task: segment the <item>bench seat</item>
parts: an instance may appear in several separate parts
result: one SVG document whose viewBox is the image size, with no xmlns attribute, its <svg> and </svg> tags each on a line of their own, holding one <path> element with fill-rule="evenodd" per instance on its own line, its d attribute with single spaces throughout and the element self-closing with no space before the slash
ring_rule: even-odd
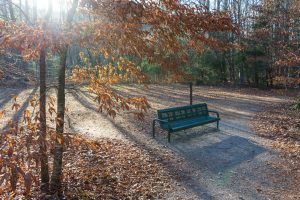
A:
<svg viewBox="0 0 300 200">
<path fill-rule="evenodd" d="M 174 132 L 186 129 L 191 128 L 198 126 L 203 125 L 210 123 L 216 122 L 220 120 L 220 118 L 216 117 L 206 116 L 202 116 L 204 117 L 197 117 L 188 119 L 184 119 L 176 121 L 170 122 L 162 122 L 161 127 L 165 130 L 169 130 L 172 132 Z"/>
</svg>

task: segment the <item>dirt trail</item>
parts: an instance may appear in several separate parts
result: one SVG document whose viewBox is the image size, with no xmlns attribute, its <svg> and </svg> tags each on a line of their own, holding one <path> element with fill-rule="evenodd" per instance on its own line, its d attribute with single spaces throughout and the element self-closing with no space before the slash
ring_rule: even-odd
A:
<svg viewBox="0 0 300 200">
<path fill-rule="evenodd" d="M 181 85 L 165 86 L 151 85 L 147 88 L 132 86 L 120 86 L 115 88 L 124 95 L 139 95 L 147 97 L 152 107 L 144 122 L 140 122 L 125 114 L 121 114 L 114 120 L 101 113 L 96 112 L 97 108 L 87 93 L 68 94 L 67 105 L 71 121 L 66 131 L 73 132 L 79 132 L 94 137 L 104 137 L 122 140 L 129 143 L 133 143 L 145 149 L 155 158 L 159 158 L 161 162 L 174 178 L 174 181 L 177 185 L 177 190 L 166 195 L 166 199 L 296 199 L 300 199 L 300 192 L 296 187 L 300 182 L 290 175 L 288 167 L 282 168 L 278 167 L 278 163 L 284 163 L 277 153 L 268 147 L 269 141 L 255 135 L 250 129 L 248 124 L 252 117 L 265 106 L 275 103 L 291 101 L 287 98 L 281 97 L 263 91 L 222 89 L 214 87 L 194 87 L 194 103 L 204 102 L 208 103 L 209 108 L 219 111 L 222 119 L 220 131 L 215 130 L 214 125 L 203 127 L 198 127 L 172 135 L 172 142 L 167 144 L 166 134 L 157 128 L 158 136 L 155 140 L 151 138 L 151 124 L 157 109 L 175 106 L 185 105 L 189 103 L 189 91 L 187 86 Z M 1 109 L 10 106 L 6 100 L 6 93 L 11 90 L 1 90 L 0 95 Z M 19 93 L 20 99 L 26 102 L 25 97 L 33 90 L 26 90 Z M 0 125 L 5 124 L 1 121 Z"/>
</svg>

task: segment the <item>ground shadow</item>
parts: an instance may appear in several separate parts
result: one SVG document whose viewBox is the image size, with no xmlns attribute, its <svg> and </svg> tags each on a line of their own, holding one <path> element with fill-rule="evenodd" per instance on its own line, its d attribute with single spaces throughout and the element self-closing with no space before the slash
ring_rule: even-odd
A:
<svg viewBox="0 0 300 200">
<path fill-rule="evenodd" d="M 36 93 L 38 89 L 38 87 L 33 88 L 32 90 L 26 99 L 25 99 L 20 107 L 17 112 L 13 115 L 11 120 L 14 121 L 20 121 L 21 118 L 24 111 L 28 108 L 29 102 L 33 97 Z M 7 124 L 4 128 L 3 126 L 3 130 L 7 130 L 9 128 L 9 124 Z M 11 100 L 13 98 L 10 96 L 8 96 L 10 98 L 7 101 Z M 16 95 L 16 93 L 13 94 Z"/>
<path fill-rule="evenodd" d="M 252 118 L 255 112 L 259 111 L 258 108 L 260 108 L 262 104 L 266 104 L 268 101 L 263 101 L 259 99 L 251 99 L 241 96 L 235 96 L 234 94 L 230 96 L 218 95 L 215 93 L 201 93 L 204 92 L 200 89 L 196 88 L 194 90 L 193 100 L 194 104 L 203 102 L 209 104 L 209 109 L 213 109 L 218 111 L 223 119 L 227 121 L 232 121 L 248 121 Z M 150 103 L 153 107 L 153 109 L 161 109 L 161 108 L 178 106 L 187 105 L 189 104 L 189 93 L 188 88 L 178 85 L 179 89 L 174 89 L 170 86 L 165 87 L 159 86 L 152 86 L 146 89 L 140 88 L 135 88 L 132 86 L 124 86 L 117 89 L 118 93 L 124 96 L 131 96 L 135 95 L 146 96 Z M 238 125 L 240 122 L 233 124 L 234 125 Z"/>
<path fill-rule="evenodd" d="M 227 132 L 223 130 L 217 131 L 214 125 L 197 128 L 179 132 L 172 135 L 171 144 L 167 143 L 166 134 L 157 130 L 158 136 L 155 140 L 151 139 L 151 120 L 155 110 L 151 109 L 151 113 L 146 119 L 147 123 L 139 123 L 135 120 L 122 115 L 120 120 L 116 121 L 107 117 L 106 119 L 115 125 L 115 128 L 127 138 L 148 152 L 154 158 L 163 158 L 158 161 L 167 169 L 174 179 L 179 181 L 183 185 L 188 188 L 201 199 L 220 199 L 219 195 L 224 190 L 234 193 L 254 199 L 263 199 L 254 187 L 248 189 L 248 183 L 266 187 L 272 189 L 278 185 L 271 182 L 265 171 L 274 171 L 273 167 L 265 165 L 265 161 L 261 159 L 270 151 L 258 145 L 237 132 Z M 165 148 L 179 153 L 189 167 L 185 168 L 181 168 L 178 164 L 172 160 L 165 160 L 161 153 L 162 152 L 160 148 Z M 88 99 L 90 98 L 87 93 L 73 95 L 75 99 L 83 106 L 94 111 L 95 108 Z M 220 193 L 217 192 L 211 187 L 220 189 Z M 216 182 L 206 181 L 206 179 L 212 179 Z M 135 131 L 129 129 L 128 126 L 133 127 Z M 221 179 L 215 178 L 221 174 Z M 217 185 L 222 184 L 222 189 Z M 196 177 L 195 173 L 200 173 Z M 206 184 L 210 182 L 211 186 Z M 221 122 L 226 124 L 226 121 Z M 281 172 L 276 173 L 281 175 Z"/>
<path fill-rule="evenodd" d="M 0 109 L 2 109 L 12 98 L 12 96 L 20 94 L 21 92 L 25 90 L 25 88 L 0 88 Z"/>
<path fill-rule="evenodd" d="M 220 132 L 213 131 L 210 127 L 210 129 L 202 131 L 202 134 L 193 134 L 191 138 L 191 134 L 185 134 L 183 133 L 174 138 L 172 143 L 172 147 L 181 153 L 200 168 L 205 168 L 209 170 L 215 174 L 222 173 L 244 162 L 251 160 L 256 156 L 266 151 L 264 148 L 255 144 L 251 141 L 242 137 L 229 135 L 219 131 Z"/>
<path fill-rule="evenodd" d="M 158 159 L 160 163 L 164 166 L 165 169 L 168 169 L 168 171 L 175 180 L 180 180 L 181 183 L 186 185 L 186 187 L 191 189 L 200 199 L 206 199 L 215 200 L 216 198 L 211 195 L 210 195 L 209 191 L 205 189 L 205 187 L 200 186 L 198 181 L 194 179 L 193 178 L 188 171 L 181 170 L 177 169 L 177 166 L 173 163 L 163 159 Z M 161 158 L 160 151 L 157 151 L 150 146 L 148 143 L 151 137 L 150 134 L 141 136 L 144 138 L 144 139 L 142 139 L 129 131 L 119 123 L 117 123 L 112 119 L 108 117 L 107 116 L 107 120 L 108 120 L 115 125 L 115 128 L 127 138 L 143 149 L 147 151 L 151 157 L 155 158 L 157 161 L 157 158 Z M 72 93 L 72 96 L 83 106 L 90 110 L 95 111 L 95 109 L 90 103 L 88 99 L 89 98 L 89 94 L 80 92 L 81 93 Z M 158 141 L 152 140 L 152 142 L 156 142 Z M 181 173 L 177 172 L 181 171 Z"/>
</svg>

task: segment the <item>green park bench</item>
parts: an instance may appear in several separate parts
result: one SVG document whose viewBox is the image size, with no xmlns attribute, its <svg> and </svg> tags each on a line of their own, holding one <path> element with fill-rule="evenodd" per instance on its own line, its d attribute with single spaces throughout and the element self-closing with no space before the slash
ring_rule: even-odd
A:
<svg viewBox="0 0 300 200">
<path fill-rule="evenodd" d="M 211 123 L 217 122 L 217 127 L 219 130 L 219 122 L 220 120 L 219 113 L 215 111 L 208 110 L 207 104 L 205 103 L 201 103 L 203 104 L 198 104 L 187 106 L 167 108 L 168 109 L 162 109 L 157 111 L 158 117 L 153 120 L 153 137 L 155 137 L 155 122 L 159 122 L 161 128 L 164 130 L 168 131 L 168 142 L 170 142 L 170 136 L 172 132 L 175 132 Z M 209 113 L 214 113 L 217 115 L 215 116 L 210 116 Z"/>
</svg>

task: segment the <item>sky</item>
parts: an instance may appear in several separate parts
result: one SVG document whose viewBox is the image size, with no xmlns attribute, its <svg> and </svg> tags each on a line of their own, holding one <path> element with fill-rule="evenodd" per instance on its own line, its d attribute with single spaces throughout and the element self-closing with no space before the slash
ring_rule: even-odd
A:
<svg viewBox="0 0 300 200">
<path fill-rule="evenodd" d="M 48 5 L 48 0 L 37 0 L 37 5 L 39 9 L 47 9 Z M 58 10 L 60 6 L 60 1 L 62 0 L 52 0 L 53 9 L 56 10 Z"/>
<path fill-rule="evenodd" d="M 28 5 L 30 9 L 29 12 L 33 12 L 32 11 L 32 6 L 34 1 L 36 1 L 37 2 L 38 18 L 39 19 L 43 18 L 44 16 L 47 12 L 48 6 L 48 2 L 49 0 L 26 0 L 28 1 Z M 52 1 L 52 5 L 53 9 L 52 17 L 54 17 L 54 18 L 58 16 L 60 12 L 61 7 L 65 7 L 63 6 L 67 4 L 65 3 L 70 1 L 68 0 L 51 0 Z M 25 0 L 21 0 L 22 4 L 22 9 L 25 10 Z M 13 0 L 13 4 L 14 2 L 17 6 L 18 5 L 20 4 L 20 0 Z M 31 14 L 33 13 L 29 13 Z"/>
<path fill-rule="evenodd" d="M 48 0 L 36 0 L 37 2 L 37 6 L 38 10 L 46 10 L 48 6 Z M 53 10 L 57 10 L 61 7 L 59 6 L 66 0 L 52 0 Z M 28 0 L 29 7 L 32 7 L 34 0 Z M 21 0 L 22 2 L 22 8 L 24 9 L 25 4 L 25 0 Z M 19 2 L 19 0 L 13 0 L 14 3 L 18 5 L 19 5 L 20 0 Z"/>
</svg>

